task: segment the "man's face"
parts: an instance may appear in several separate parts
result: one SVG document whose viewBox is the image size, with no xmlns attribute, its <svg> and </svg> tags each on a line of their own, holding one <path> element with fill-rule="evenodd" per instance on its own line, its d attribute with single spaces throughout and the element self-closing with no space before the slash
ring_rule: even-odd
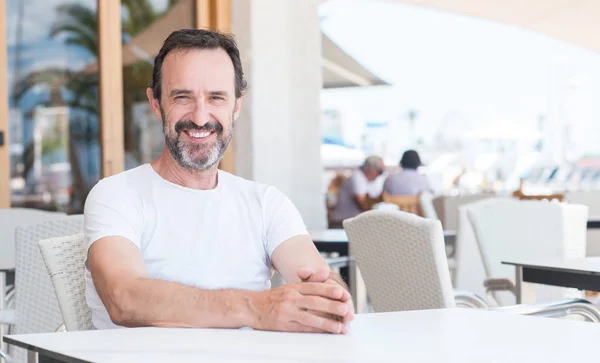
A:
<svg viewBox="0 0 600 363">
<path fill-rule="evenodd" d="M 156 115 L 162 119 L 166 145 L 172 157 L 183 167 L 195 170 L 206 170 L 218 164 L 233 136 L 234 123 L 238 116 L 241 100 L 235 98 L 235 78 L 233 65 L 227 53 L 221 49 L 213 50 L 174 50 L 165 57 L 162 67 L 162 87 L 161 100 L 154 100 L 151 88 L 147 91 L 150 102 Z"/>
</svg>

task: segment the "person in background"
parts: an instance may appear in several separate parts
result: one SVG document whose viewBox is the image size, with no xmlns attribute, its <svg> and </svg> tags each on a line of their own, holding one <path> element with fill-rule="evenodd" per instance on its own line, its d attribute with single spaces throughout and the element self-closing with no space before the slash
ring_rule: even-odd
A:
<svg viewBox="0 0 600 363">
<path fill-rule="evenodd" d="M 383 187 L 383 192 L 390 195 L 398 195 L 413 196 L 418 195 L 423 192 L 433 192 L 430 184 L 425 175 L 420 174 L 417 170 L 422 164 L 419 154 L 414 150 L 407 150 L 402 157 L 400 163 L 402 170 L 398 173 L 388 176 Z"/>
<path fill-rule="evenodd" d="M 384 173 L 385 169 L 384 163 L 382 158 L 378 156 L 369 156 L 364 162 L 362 166 L 356 170 L 349 178 L 345 179 L 339 192 L 337 203 L 332 215 L 333 222 L 341 225 L 342 221 L 348 218 L 354 217 L 362 212 L 370 209 L 369 197 L 376 198 L 380 196 L 382 191 L 380 186 L 376 183 L 376 179 Z"/>
</svg>

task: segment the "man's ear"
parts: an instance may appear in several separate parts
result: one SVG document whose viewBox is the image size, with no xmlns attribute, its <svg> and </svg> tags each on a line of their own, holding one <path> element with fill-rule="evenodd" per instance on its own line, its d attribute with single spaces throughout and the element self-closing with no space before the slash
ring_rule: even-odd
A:
<svg viewBox="0 0 600 363">
<path fill-rule="evenodd" d="M 233 116 L 233 120 L 235 121 L 238 119 L 241 108 L 243 97 L 241 97 L 236 99 L 234 111 Z"/>
<path fill-rule="evenodd" d="M 153 95 L 153 91 L 152 88 L 148 87 L 146 91 L 146 94 L 150 105 L 156 117 L 164 122 L 165 121 L 161 119 L 163 118 L 160 108 L 160 104 L 159 100 L 155 99 Z"/>
</svg>

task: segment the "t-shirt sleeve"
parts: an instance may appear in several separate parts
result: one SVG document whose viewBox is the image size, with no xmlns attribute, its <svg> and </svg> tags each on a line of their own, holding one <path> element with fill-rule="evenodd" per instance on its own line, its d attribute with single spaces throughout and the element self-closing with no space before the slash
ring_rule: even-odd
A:
<svg viewBox="0 0 600 363">
<path fill-rule="evenodd" d="M 265 234 L 265 247 L 270 258 L 274 250 L 283 242 L 293 237 L 300 235 L 308 235 L 306 227 L 298 210 L 285 194 L 274 187 L 269 187 L 263 197 L 262 209 L 263 211 L 263 223 Z"/>
<path fill-rule="evenodd" d="M 368 193 L 368 182 L 366 178 L 362 176 L 355 173 L 351 178 L 351 181 L 352 195 L 367 195 Z"/>
<path fill-rule="evenodd" d="M 86 255 L 88 250 L 93 243 L 102 238 L 110 236 L 118 236 L 126 238 L 139 248 L 141 245 L 141 238 L 143 226 L 143 220 L 141 216 L 141 207 L 132 192 L 125 183 L 108 179 L 100 181 L 91 191 L 87 197 L 84 209 L 84 232 L 86 248 Z"/>
</svg>

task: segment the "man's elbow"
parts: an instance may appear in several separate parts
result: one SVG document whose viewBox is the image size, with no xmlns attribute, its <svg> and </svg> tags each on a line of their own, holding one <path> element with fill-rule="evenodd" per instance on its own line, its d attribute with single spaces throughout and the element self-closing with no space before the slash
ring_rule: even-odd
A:
<svg viewBox="0 0 600 363">
<path fill-rule="evenodd" d="M 112 322 L 117 325 L 127 327 L 135 327 L 140 325 L 136 318 L 136 306 L 130 290 L 127 286 L 115 286 L 108 291 L 105 295 L 105 298 L 102 299 L 109 316 Z"/>
</svg>

